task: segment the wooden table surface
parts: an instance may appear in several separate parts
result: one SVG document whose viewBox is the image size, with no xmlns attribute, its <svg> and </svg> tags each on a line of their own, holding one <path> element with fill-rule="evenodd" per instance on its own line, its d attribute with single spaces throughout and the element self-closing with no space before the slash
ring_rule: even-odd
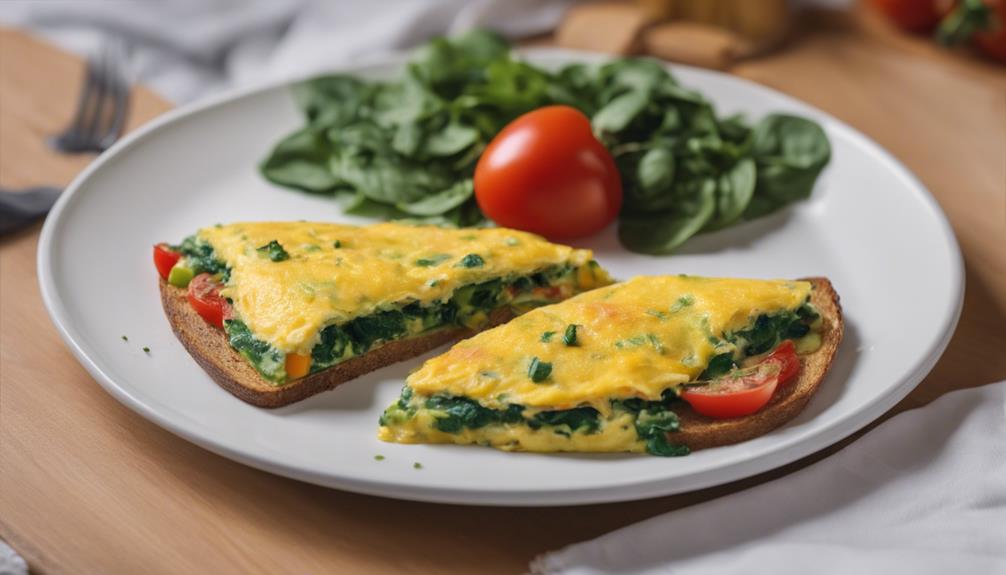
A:
<svg viewBox="0 0 1006 575">
<path fill-rule="evenodd" d="M 568 508 L 510 509 L 448 506 L 397 501 L 334 491 L 267 474 L 209 453 L 140 418 L 106 394 L 75 361 L 60 340 L 43 307 L 37 287 L 35 260 L 39 226 L 0 240 L 0 535 L 28 559 L 35 573 L 472 573 L 520 573 L 534 554 L 603 533 L 635 521 L 779 477 L 833 452 L 839 445 L 784 468 L 725 486 L 650 501 Z M 732 72 L 784 91 L 832 113 L 878 141 L 917 173 L 943 206 L 959 238 L 967 262 L 967 292 L 961 323 L 944 357 L 925 381 L 891 412 L 916 407 L 952 390 L 1006 379 L 1006 74 L 994 65 L 938 50 L 924 41 L 897 36 L 869 16 L 815 16 L 784 51 L 736 66 Z M 17 32 L 0 31 L 0 185 L 65 184 L 92 158 L 54 156 L 42 140 L 68 123 L 83 70 L 81 60 Z M 130 124 L 134 128 L 170 107 L 149 91 L 136 89 Z"/>
</svg>

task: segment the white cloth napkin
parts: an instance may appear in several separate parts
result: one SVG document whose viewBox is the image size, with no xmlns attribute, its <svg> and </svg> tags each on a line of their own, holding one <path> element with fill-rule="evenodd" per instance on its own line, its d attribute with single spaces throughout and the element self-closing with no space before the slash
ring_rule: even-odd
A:
<svg viewBox="0 0 1006 575">
<path fill-rule="evenodd" d="M 530 567 L 535 574 L 593 575 L 610 574 L 743 574 L 758 573 L 814 575 L 868 573 L 901 574 L 1006 573 L 1006 382 L 947 394 L 926 407 L 899 414 L 833 456 L 783 478 L 718 499 L 662 515 L 597 538 L 537 557 Z"/>
<path fill-rule="evenodd" d="M 0 3 L 0 22 L 26 28 L 70 50 L 84 54 L 94 52 L 102 38 L 112 35 L 124 38 L 133 49 L 133 63 L 137 79 L 178 104 L 226 87 L 252 84 L 330 70 L 341 63 L 352 62 L 382 53 L 412 47 L 435 35 L 456 33 L 486 25 L 508 36 L 519 37 L 545 32 L 554 27 L 573 0 L 388 0 L 173 0 L 169 2 L 154 0 L 6 0 Z"/>
</svg>

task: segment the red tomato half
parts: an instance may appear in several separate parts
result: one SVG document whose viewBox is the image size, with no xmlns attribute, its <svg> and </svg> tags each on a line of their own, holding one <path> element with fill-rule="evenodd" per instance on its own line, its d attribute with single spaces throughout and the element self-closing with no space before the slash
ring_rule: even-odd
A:
<svg viewBox="0 0 1006 575">
<path fill-rule="evenodd" d="M 167 280 L 171 269 L 180 258 L 181 254 L 170 249 L 167 245 L 162 243 L 154 246 L 153 251 L 153 256 L 154 262 L 159 274 L 163 279 Z"/>
<path fill-rule="evenodd" d="M 785 383 L 798 374 L 800 367 L 800 362 L 795 350 L 795 346 L 792 340 L 785 340 L 764 359 L 762 363 L 766 363 L 773 362 L 779 366 L 779 373 L 778 378 L 780 383 Z"/>
<path fill-rule="evenodd" d="M 566 106 L 547 106 L 519 117 L 503 129 L 490 143 L 479 160 L 474 175 L 475 196 L 482 211 L 499 225 L 537 233 L 551 239 L 570 239 L 598 232 L 614 220 L 622 205 L 622 188 L 618 171 L 609 152 L 593 135 L 589 119 L 576 109 Z"/>
<path fill-rule="evenodd" d="M 223 328 L 223 320 L 230 318 L 230 306 L 220 294 L 221 285 L 211 274 L 201 273 L 191 280 L 188 287 L 188 302 L 205 321 L 219 328 Z"/>
<path fill-rule="evenodd" d="M 730 418 L 750 415 L 760 410 L 768 403 L 779 383 L 789 380 L 798 373 L 800 366 L 792 341 L 786 340 L 757 365 L 727 375 L 706 386 L 691 388 L 682 392 L 681 397 L 699 414 L 714 418 Z"/>
</svg>

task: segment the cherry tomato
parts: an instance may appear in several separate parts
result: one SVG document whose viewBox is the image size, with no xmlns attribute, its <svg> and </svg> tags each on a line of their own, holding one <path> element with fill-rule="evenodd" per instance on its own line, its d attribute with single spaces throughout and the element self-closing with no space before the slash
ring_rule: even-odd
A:
<svg viewBox="0 0 1006 575">
<path fill-rule="evenodd" d="M 995 0 L 985 2 L 992 10 L 987 29 L 976 34 L 974 40 L 977 45 L 985 54 L 1006 63 L 1006 0 Z"/>
<path fill-rule="evenodd" d="M 795 350 L 795 346 L 792 340 L 785 340 L 762 361 L 765 363 L 773 362 L 779 366 L 779 373 L 778 378 L 780 383 L 785 383 L 798 374 L 800 367 L 800 362 Z"/>
<path fill-rule="evenodd" d="M 153 256 L 154 262 L 160 276 L 165 280 L 167 280 L 171 269 L 180 258 L 181 254 L 170 249 L 167 245 L 162 243 L 154 246 L 153 251 Z"/>
<path fill-rule="evenodd" d="M 1006 62 L 1006 0 L 961 0 L 953 11 L 944 19 L 936 33 L 937 40 L 944 45 L 951 46 L 961 45 L 967 42 L 973 43 L 983 53 L 1002 62 Z"/>
<path fill-rule="evenodd" d="M 681 398 L 688 402 L 694 411 L 705 416 L 715 418 L 731 418 L 749 415 L 758 411 L 768 403 L 779 383 L 789 380 L 798 373 L 800 365 L 792 341 L 787 340 L 756 365 L 727 375 L 706 386 L 690 388 L 681 393 Z"/>
<path fill-rule="evenodd" d="M 622 188 L 619 173 L 609 152 L 593 135 L 589 119 L 576 109 L 566 106 L 548 106 L 524 114 L 505 127 L 490 143 L 479 160 L 474 175 L 475 196 L 483 213 L 500 225 L 532 232 L 553 239 L 570 239 L 598 232 L 614 220 L 622 205 Z"/>
<path fill-rule="evenodd" d="M 898 27 L 911 32 L 928 32 L 933 30 L 948 10 L 951 2 L 938 0 L 871 0 L 871 4 Z"/>
<path fill-rule="evenodd" d="M 188 301 L 198 314 L 207 322 L 219 328 L 223 328 L 223 321 L 230 318 L 231 311 L 228 303 L 220 294 L 221 285 L 211 274 L 203 273 L 193 278 L 188 287 Z"/>
</svg>

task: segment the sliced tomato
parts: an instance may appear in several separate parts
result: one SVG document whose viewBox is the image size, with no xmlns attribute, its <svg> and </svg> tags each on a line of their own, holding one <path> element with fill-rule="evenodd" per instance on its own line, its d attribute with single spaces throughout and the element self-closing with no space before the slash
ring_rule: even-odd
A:
<svg viewBox="0 0 1006 575">
<path fill-rule="evenodd" d="M 800 369 L 800 363 L 795 349 L 795 345 L 792 340 L 785 340 L 763 360 L 763 363 L 771 362 L 776 363 L 779 367 L 779 373 L 778 377 L 779 383 L 785 383 L 797 375 Z"/>
<path fill-rule="evenodd" d="M 223 320 L 230 317 L 230 306 L 220 294 L 222 286 L 211 274 L 203 273 L 194 277 L 188 287 L 188 301 L 195 311 L 207 322 L 219 328 L 223 328 Z"/>
<path fill-rule="evenodd" d="M 705 416 L 715 418 L 727 418 L 740 417 L 752 414 L 760 410 L 768 403 L 779 384 L 792 378 L 799 372 L 800 364 L 792 340 L 786 340 L 762 360 L 753 366 L 735 371 L 705 386 L 690 388 L 681 393 L 681 398 L 688 402 L 694 411 Z"/>
<path fill-rule="evenodd" d="M 181 257 L 181 254 L 170 249 L 167 244 L 162 243 L 154 246 L 153 251 L 153 256 L 154 262 L 160 276 L 166 281 L 172 268 L 176 264 Z"/>
</svg>

